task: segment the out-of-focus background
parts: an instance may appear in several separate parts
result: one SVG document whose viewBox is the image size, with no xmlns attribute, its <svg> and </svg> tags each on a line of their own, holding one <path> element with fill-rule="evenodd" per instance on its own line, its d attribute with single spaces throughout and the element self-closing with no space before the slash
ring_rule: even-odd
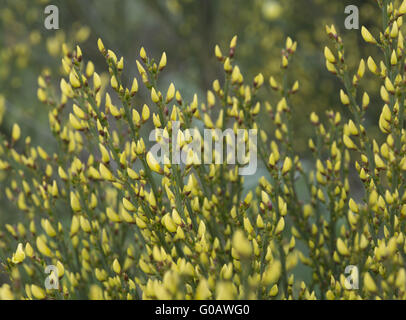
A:
<svg viewBox="0 0 406 320">
<path fill-rule="evenodd" d="M 360 58 L 377 54 L 363 42 L 359 30 L 345 30 L 344 21 L 346 17 L 344 10 L 347 5 L 357 5 L 360 13 L 360 25 L 370 26 L 379 17 L 375 1 L 355 0 L 168 0 L 85 0 L 50 1 L 46 0 L 0 0 L 0 131 L 6 135 L 10 135 L 12 124 L 17 121 L 20 125 L 24 136 L 31 135 L 34 144 L 41 143 L 51 149 L 55 143 L 48 127 L 47 108 L 37 100 L 37 76 L 46 69 L 50 71 L 56 88 L 59 88 L 62 55 L 61 44 L 65 42 L 72 48 L 77 44 L 81 46 L 85 60 L 93 60 L 98 73 L 107 73 L 105 62 L 96 45 L 97 39 L 102 38 L 105 45 L 126 61 L 124 75 L 129 81 L 138 74 L 135 61 L 139 56 L 140 47 L 144 46 L 149 56 L 159 59 L 163 51 L 167 52 L 168 64 L 160 81 L 163 89 L 173 81 L 186 100 L 190 100 L 195 91 L 202 100 L 216 78 L 222 79 L 222 68 L 214 56 L 214 45 L 219 44 L 225 51 L 233 35 L 238 35 L 238 44 L 235 58 L 246 80 L 251 79 L 261 71 L 265 77 L 267 89 L 262 90 L 262 95 L 273 104 L 277 102 L 277 97 L 269 88 L 268 81 L 270 74 L 277 78 L 280 74 L 280 54 L 287 36 L 299 42 L 294 62 L 290 66 L 291 80 L 300 80 L 300 90 L 293 100 L 296 150 L 307 158 L 307 140 L 312 134 L 312 127 L 303 124 L 313 110 L 323 116 L 327 109 L 343 109 L 338 96 L 340 82 L 326 70 L 323 49 L 329 41 L 325 31 L 325 24 L 334 24 L 342 35 L 347 49 L 347 61 L 351 67 L 356 68 Z M 375 123 L 378 116 L 377 84 L 368 74 L 363 83 L 369 90 L 372 100 L 367 120 Z M 45 7 L 51 3 L 59 8 L 59 30 L 48 30 L 44 27 Z M 0 225 L 13 220 L 13 207 L 6 199 L 0 183 Z M 263 116 L 261 124 L 265 129 L 268 118 Z M 372 126 L 370 134 L 374 134 L 376 126 Z M 0 180 L 6 178 L 2 173 Z M 371 32 L 377 31 L 370 27 Z"/>
</svg>

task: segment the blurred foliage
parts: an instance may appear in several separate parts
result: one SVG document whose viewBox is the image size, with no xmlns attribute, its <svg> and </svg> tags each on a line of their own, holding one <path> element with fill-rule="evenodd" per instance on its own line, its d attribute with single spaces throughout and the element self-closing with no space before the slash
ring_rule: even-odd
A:
<svg viewBox="0 0 406 320">
<path fill-rule="evenodd" d="M 302 93 L 294 102 L 300 106 L 297 111 L 307 117 L 312 111 L 328 110 L 337 100 L 337 80 L 326 72 L 321 50 L 327 42 L 323 25 L 333 23 L 342 28 L 344 38 L 352 52 L 347 61 L 351 67 L 362 57 L 368 56 L 365 47 L 357 45 L 361 40 L 358 30 L 344 30 L 344 9 L 347 3 L 340 1 L 318 0 L 284 0 L 223 1 L 205 0 L 144 0 L 111 2 L 106 0 L 98 1 L 79 1 L 73 0 L 57 3 L 60 15 L 60 30 L 46 30 L 43 25 L 44 9 L 49 0 L 1 0 L 0 45 L 0 92 L 6 96 L 10 119 L 3 124 L 2 131 L 9 131 L 11 123 L 22 118 L 30 134 L 42 138 L 50 135 L 43 128 L 45 114 L 34 97 L 36 88 L 33 84 L 40 71 L 46 66 L 56 73 L 61 57 L 61 43 L 66 41 L 70 44 L 85 42 L 82 46 L 96 66 L 103 63 L 93 45 L 98 37 L 102 36 L 108 46 L 112 47 L 122 56 L 133 57 L 137 54 L 142 43 L 153 56 L 165 49 L 172 66 L 167 74 L 166 79 L 175 79 L 184 92 L 203 92 L 211 87 L 210 80 L 221 74 L 212 56 L 215 43 L 223 45 L 235 34 L 239 35 L 241 46 L 238 57 L 244 72 L 250 78 L 263 69 L 265 77 L 279 74 L 280 60 L 273 57 L 278 57 L 287 34 L 299 42 L 295 74 L 299 76 Z M 378 12 L 372 3 L 359 0 L 350 3 L 359 6 L 361 23 L 369 27 L 371 17 Z M 298 123 L 296 127 L 298 140 L 296 146 L 305 152 L 304 138 L 310 133 Z M 135 69 L 135 59 L 130 59 L 126 75 L 129 80 Z M 36 122 L 29 121 L 35 115 Z M 28 107 L 26 101 L 32 101 Z"/>
</svg>

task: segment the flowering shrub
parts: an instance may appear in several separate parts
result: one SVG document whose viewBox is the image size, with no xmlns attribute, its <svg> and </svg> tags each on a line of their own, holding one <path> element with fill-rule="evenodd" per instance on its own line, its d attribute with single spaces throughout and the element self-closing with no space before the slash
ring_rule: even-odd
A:
<svg viewBox="0 0 406 320">
<path fill-rule="evenodd" d="M 297 45 L 291 38 L 287 38 L 281 61 L 282 79 L 268 78 L 277 102 L 260 101 L 257 94 L 264 84 L 264 76 L 260 73 L 251 81 L 244 78 L 234 59 L 237 49 L 237 36 L 232 39 L 226 55 L 217 45 L 214 54 L 224 68 L 224 81 L 215 80 L 204 101 L 200 103 L 196 94 L 190 102 L 185 101 L 173 83 L 161 93 L 157 80 L 168 62 L 164 52 L 158 61 L 152 58 L 141 48 L 137 67 L 143 84 L 152 102 L 140 106 L 136 97 L 141 94 L 137 77 L 129 84 L 121 77 L 125 62 L 98 40 L 98 47 L 109 68 L 111 93 L 106 87 L 91 61 L 87 61 L 78 45 L 73 52 L 64 45 L 62 65 L 66 75 L 60 82 L 60 91 L 53 88 L 50 74 L 44 73 L 38 79 L 38 99 L 48 106 L 50 128 L 59 146 L 57 153 L 49 154 L 46 145 L 33 146 L 29 137 L 22 139 L 20 126 L 14 124 L 10 140 L 2 137 L 0 169 L 12 176 L 4 191 L 9 200 L 16 203 L 20 221 L 15 225 L 6 224 L 0 236 L 1 268 L 8 275 L 10 284 L 2 284 L 0 298 L 57 299 L 336 299 L 406 299 L 405 240 L 406 195 L 405 188 L 406 155 L 404 123 L 405 79 L 404 39 L 401 30 L 406 1 L 395 6 L 391 1 L 377 1 L 383 13 L 383 29 L 378 38 L 362 27 L 363 40 L 382 49 L 383 59 L 378 65 L 372 57 L 361 60 L 355 74 L 347 67 L 343 42 L 333 25 L 325 27 L 333 45 L 324 49 L 327 69 L 342 81 L 341 102 L 352 116 L 345 120 L 338 111 L 326 111 L 326 124 L 313 112 L 309 118 L 316 135 L 307 143 L 314 156 L 315 170 L 306 171 L 293 147 L 295 129 L 292 124 L 295 108 L 290 98 L 299 91 L 299 81 L 288 82 L 288 76 Z M 195 163 L 193 151 L 187 153 L 186 164 L 160 163 L 149 149 L 143 137 L 150 128 L 161 128 L 164 136 L 171 137 L 173 121 L 179 121 L 183 132 L 195 127 L 214 129 L 257 129 L 259 141 L 255 149 L 246 153 L 255 152 L 267 169 L 267 175 L 260 178 L 254 190 L 244 191 L 244 177 L 237 173 L 242 164 L 213 163 L 208 165 Z M 382 134 L 381 143 L 369 137 L 364 119 L 369 106 L 369 94 L 359 88 L 367 67 L 382 84 L 380 93 L 383 103 L 378 125 Z M 300 262 L 312 270 L 311 279 L 300 278 L 293 272 Z M 363 187 L 362 195 L 351 193 L 350 180 L 355 173 Z M 257 115 L 266 113 L 272 129 L 257 126 Z M 188 135 L 178 134 L 177 144 L 184 149 L 190 141 Z M 307 189 L 307 197 L 298 193 L 298 185 L 302 181 Z M 176 147 L 174 141 L 169 140 L 169 151 Z M 354 272 L 346 275 L 349 265 Z"/>
</svg>

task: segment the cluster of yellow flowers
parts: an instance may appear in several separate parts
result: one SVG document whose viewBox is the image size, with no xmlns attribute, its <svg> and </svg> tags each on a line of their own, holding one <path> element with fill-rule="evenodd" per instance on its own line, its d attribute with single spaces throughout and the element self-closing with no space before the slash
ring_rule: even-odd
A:
<svg viewBox="0 0 406 320">
<path fill-rule="evenodd" d="M 99 39 L 98 46 L 108 65 L 111 93 L 91 61 L 86 62 L 79 46 L 71 51 L 65 44 L 62 65 L 66 76 L 60 80 L 61 95 L 55 94 L 49 74 L 39 76 L 38 99 L 48 105 L 50 128 L 59 146 L 58 153 L 48 154 L 45 146 L 32 146 L 29 136 L 22 143 L 20 126 L 14 124 L 10 141 L 2 137 L 0 168 L 11 175 L 10 184 L 4 188 L 7 198 L 15 203 L 22 216 L 16 225 L 7 224 L 0 235 L 1 270 L 8 274 L 11 285 L 5 283 L 0 289 L 0 299 L 270 299 L 371 299 L 406 299 L 405 240 L 406 196 L 404 176 L 406 169 L 406 133 L 403 129 L 406 85 L 402 24 L 406 6 L 405 0 L 401 5 L 380 4 L 384 19 L 379 41 L 363 26 L 362 35 L 365 41 L 382 49 L 384 60 L 377 65 L 372 57 L 360 61 L 359 68 L 352 77 L 345 58 L 343 41 L 333 25 L 325 28 L 334 45 L 334 50 L 325 47 L 326 68 L 342 80 L 341 101 L 352 117 L 345 121 L 339 112 L 327 111 L 327 123 L 323 124 L 315 112 L 309 117 L 316 135 L 308 144 L 315 158 L 315 169 L 307 173 L 293 147 L 294 133 L 292 122 L 294 108 L 290 98 L 299 91 L 299 81 L 288 81 L 289 68 L 298 44 L 288 37 L 281 58 L 282 81 L 270 76 L 268 83 L 277 96 L 277 102 L 259 101 L 256 94 L 265 83 L 261 73 L 246 82 L 234 58 L 237 46 L 237 36 L 232 39 L 225 55 L 217 45 L 214 54 L 224 68 L 225 81 L 215 80 L 203 103 L 195 94 L 191 102 L 186 102 L 173 83 L 162 94 L 156 81 L 168 62 L 165 53 L 156 61 L 141 48 L 137 68 L 152 103 L 141 107 L 136 98 L 141 94 L 137 78 L 126 84 L 122 78 L 124 59 L 120 58 Z M 191 160 L 186 165 L 160 164 L 148 150 L 142 136 L 144 128 L 159 128 L 171 137 L 172 121 L 179 121 L 183 130 L 202 124 L 207 128 L 257 129 L 260 137 L 256 152 L 268 170 L 254 189 L 244 193 L 244 177 L 237 174 L 240 164 L 195 165 Z M 382 143 L 370 139 L 364 125 L 370 97 L 357 91 L 367 68 L 382 81 L 381 96 L 384 102 L 379 123 L 384 138 Z M 362 196 L 351 196 L 350 177 L 357 173 L 364 190 Z M 293 271 L 300 262 L 312 270 L 311 279 L 300 279 Z M 257 127 L 256 120 L 261 111 L 269 116 L 272 129 Z M 346 266 L 356 266 L 358 271 L 352 278 L 357 287 L 347 287 Z M 51 276 L 60 289 L 46 289 L 43 282 Z M 307 189 L 307 197 L 299 194 L 297 185 L 302 182 Z M 43 271 L 50 264 L 57 268 L 49 275 Z"/>
</svg>

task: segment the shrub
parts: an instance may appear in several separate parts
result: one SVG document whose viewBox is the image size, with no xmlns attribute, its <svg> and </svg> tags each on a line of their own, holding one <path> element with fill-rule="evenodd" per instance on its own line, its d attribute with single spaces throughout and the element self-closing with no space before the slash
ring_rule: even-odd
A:
<svg viewBox="0 0 406 320">
<path fill-rule="evenodd" d="M 288 37 L 281 58 L 282 80 L 270 76 L 269 83 L 276 96 L 276 103 L 259 100 L 257 93 L 263 87 L 264 76 L 259 74 L 251 81 L 246 81 L 235 62 L 237 36 L 232 39 L 226 56 L 217 45 L 215 55 L 224 68 L 224 81 L 215 80 L 203 103 L 195 96 L 187 103 L 172 83 L 163 94 L 159 88 L 157 79 L 166 66 L 166 54 L 156 61 L 142 48 L 137 66 L 146 91 L 151 98 L 150 106 L 138 104 L 139 86 L 137 78 L 127 84 L 121 77 L 125 62 L 99 40 L 97 46 L 107 62 L 113 92 L 109 93 L 91 61 L 86 62 L 79 46 L 73 52 L 65 48 L 62 66 L 67 76 L 60 81 L 61 94 L 52 87 L 51 75 L 46 73 L 39 77 L 38 99 L 48 106 L 50 128 L 59 146 L 57 153 L 48 154 L 45 146 L 32 146 L 29 136 L 22 142 L 20 126 L 14 124 L 10 140 L 2 137 L 0 168 L 12 176 L 4 190 L 8 199 L 15 203 L 21 215 L 16 225 L 7 224 L 0 238 L 2 266 L 12 283 L 1 286 L 0 298 L 181 299 L 336 299 L 405 298 L 406 274 L 404 263 L 406 249 L 404 235 L 406 208 L 405 180 L 406 156 L 404 123 L 405 71 L 403 52 L 402 17 L 406 12 L 406 0 L 399 6 L 378 1 L 383 14 L 383 32 L 376 38 L 363 26 L 363 40 L 382 49 L 384 59 L 377 65 L 372 57 L 361 61 L 354 75 L 346 63 L 343 41 L 333 25 L 325 27 L 333 46 L 324 50 L 327 69 L 342 81 L 343 87 L 339 95 L 341 102 L 351 113 L 351 119 L 344 119 L 339 112 L 327 111 L 324 124 L 314 112 L 309 118 L 316 134 L 308 145 L 314 155 L 315 167 L 308 172 L 293 147 L 295 129 L 292 125 L 295 109 L 290 98 L 300 90 L 298 81 L 288 82 L 288 74 L 298 44 Z M 252 190 L 244 191 L 244 177 L 237 173 L 241 165 L 218 164 L 198 165 L 193 162 L 193 153 L 188 153 L 187 164 L 160 164 L 148 148 L 142 136 L 153 127 L 163 129 L 163 135 L 171 136 L 175 120 L 180 122 L 182 131 L 198 126 L 208 128 L 257 129 L 259 142 L 255 151 L 268 171 Z M 384 103 L 379 120 L 382 143 L 369 137 L 364 119 L 369 106 L 369 94 L 359 88 L 367 67 L 381 83 L 380 95 Z M 300 262 L 311 270 L 311 278 L 295 275 L 295 268 Z M 362 195 L 351 191 L 350 180 L 355 174 L 363 187 Z M 258 114 L 267 114 L 272 129 L 257 127 Z M 360 283 L 357 290 L 348 287 L 348 266 L 357 266 L 358 272 L 352 273 L 353 284 Z M 59 290 L 43 288 L 47 277 L 55 283 L 58 276 Z M 178 144 L 185 147 L 189 141 L 186 135 L 178 135 Z M 43 270 L 50 265 L 56 266 L 49 275 Z M 169 139 L 169 150 L 175 147 L 174 141 Z M 304 185 L 307 193 L 299 192 L 300 185 Z"/>
</svg>

